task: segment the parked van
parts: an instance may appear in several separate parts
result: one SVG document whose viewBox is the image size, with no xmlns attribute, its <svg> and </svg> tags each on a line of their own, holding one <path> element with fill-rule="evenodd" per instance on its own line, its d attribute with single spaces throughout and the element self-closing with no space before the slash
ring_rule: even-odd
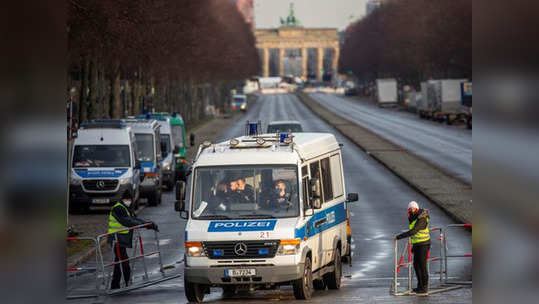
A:
<svg viewBox="0 0 539 304">
<path fill-rule="evenodd" d="M 126 190 L 130 192 L 136 209 L 138 203 L 140 179 L 140 164 L 137 160 L 137 150 L 135 136 L 131 128 L 121 121 L 117 120 L 100 120 L 82 124 L 78 131 L 78 135 L 74 141 L 71 156 L 70 184 L 69 189 L 69 209 L 78 211 L 87 210 L 92 207 L 111 206 L 121 199 L 122 195 Z"/>
<path fill-rule="evenodd" d="M 183 119 L 181 115 L 177 113 L 173 113 L 170 120 L 171 126 L 172 137 L 174 142 L 174 148 L 173 148 L 176 164 L 175 171 L 176 169 L 176 181 L 187 181 L 187 178 L 190 172 L 189 170 L 189 166 L 186 154 L 187 150 L 186 127 Z M 189 139 L 190 142 L 190 146 L 194 146 L 195 136 L 192 132 Z"/>
<path fill-rule="evenodd" d="M 140 163 L 142 173 L 144 177 L 140 186 L 140 196 L 148 199 L 148 204 L 154 206 L 161 203 L 162 187 L 162 181 L 163 181 L 161 164 L 162 156 L 161 148 L 160 127 L 159 123 L 155 120 L 126 119 L 125 121 L 134 131 L 137 148 L 137 159 Z"/>
<path fill-rule="evenodd" d="M 231 105 L 231 109 L 232 111 L 236 110 L 240 110 L 245 112 L 247 109 L 247 96 L 243 94 L 234 94 L 232 97 Z"/>
<path fill-rule="evenodd" d="M 340 289 L 342 274 L 342 261 L 351 261 L 350 228 L 347 203 L 357 201 L 357 194 L 353 193 L 346 195 L 340 146 L 334 135 L 325 133 L 269 134 L 257 135 L 248 135 L 217 144 L 206 142 L 201 146 L 194 165 L 191 185 L 190 208 L 185 209 L 185 183 L 179 183 L 175 208 L 188 221 L 185 230 L 185 244 L 186 250 L 184 274 L 186 296 L 189 301 L 200 302 L 211 287 L 222 287 L 224 291 L 233 292 L 237 289 L 270 289 L 292 284 L 295 297 L 299 299 L 310 299 L 313 289 Z M 257 128 L 249 125 L 246 130 L 253 131 Z"/>
</svg>

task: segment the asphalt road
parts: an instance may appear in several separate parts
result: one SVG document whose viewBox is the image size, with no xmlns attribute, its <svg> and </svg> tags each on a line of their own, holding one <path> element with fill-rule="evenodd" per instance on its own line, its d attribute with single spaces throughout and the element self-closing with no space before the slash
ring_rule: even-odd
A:
<svg viewBox="0 0 539 304">
<path fill-rule="evenodd" d="M 311 97 L 329 110 L 354 122 L 363 127 L 367 128 L 375 133 L 448 171 L 470 184 L 472 183 L 472 131 L 462 126 L 449 126 L 436 122 L 420 119 L 413 113 L 377 107 L 374 103 L 366 102 L 331 94 L 313 93 Z"/>
<path fill-rule="evenodd" d="M 445 226 L 454 222 L 437 207 L 407 185 L 312 113 L 293 95 L 265 95 L 260 98 L 258 102 L 250 107 L 249 111 L 230 128 L 223 131 L 219 137 L 223 140 L 243 134 L 245 120 L 262 120 L 264 125 L 273 120 L 299 120 L 306 131 L 334 133 L 343 145 L 343 159 L 347 192 L 359 192 L 360 201 L 350 205 L 352 218 L 354 261 L 352 267 L 343 267 L 345 277 L 341 290 L 316 292 L 313 296 L 311 303 L 472 303 L 472 291 L 470 287 L 439 294 L 434 294 L 427 298 L 418 298 L 414 296 L 396 297 L 389 295 L 389 287 L 393 272 L 393 236 L 407 227 L 406 206 L 410 200 L 417 200 L 421 206 L 430 210 L 431 218 L 431 227 Z M 182 272 L 181 258 L 184 252 L 183 245 L 185 221 L 180 219 L 177 213 L 173 212 L 173 193 L 166 193 L 161 206 L 145 208 L 139 216 L 155 221 L 160 226 L 161 249 L 164 253 L 164 265 L 171 265 L 170 273 Z M 98 300 L 104 303 L 185 303 L 183 278 L 179 278 L 114 297 L 104 297 Z M 284 287 L 277 291 L 268 291 L 243 294 L 224 300 L 220 288 L 212 289 L 212 293 L 206 296 L 205 301 L 212 303 L 235 303 L 239 302 L 256 303 L 273 301 L 302 303 L 306 301 L 295 301 L 291 288 Z M 471 252 L 471 233 L 459 230 L 452 233 L 449 242 L 452 252 L 467 253 Z M 466 279 L 471 278 L 472 264 L 470 260 L 462 259 L 449 263 L 450 277 Z M 68 303 L 95 303 L 97 299 L 69 300 Z M 431 265 L 431 275 L 436 277 L 437 262 Z M 439 247 L 435 244 L 432 248 L 433 257 L 439 252 Z M 149 269 L 150 273 L 157 270 L 155 261 Z M 141 267 L 137 264 L 137 277 L 141 274 Z M 92 281 L 87 279 L 85 285 Z"/>
</svg>

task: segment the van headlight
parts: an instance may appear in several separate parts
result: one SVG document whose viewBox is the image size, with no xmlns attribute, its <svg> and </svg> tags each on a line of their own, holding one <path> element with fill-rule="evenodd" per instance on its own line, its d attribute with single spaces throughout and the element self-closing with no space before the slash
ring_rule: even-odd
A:
<svg viewBox="0 0 539 304">
<path fill-rule="evenodd" d="M 119 184 L 124 185 L 124 184 L 128 184 L 131 180 L 131 178 L 129 177 L 123 177 L 125 178 L 120 178 L 119 180 Z"/>
<path fill-rule="evenodd" d="M 294 255 L 298 253 L 299 251 L 301 239 L 290 239 L 288 240 L 281 240 L 280 243 L 277 253 L 279 255 Z"/>
<path fill-rule="evenodd" d="M 75 177 L 70 177 L 70 185 L 72 185 L 77 186 L 82 184 L 82 179 L 74 178 Z"/>
<path fill-rule="evenodd" d="M 200 257 L 205 256 L 205 254 L 201 242 L 185 242 L 186 254 L 187 256 L 192 257 Z"/>
<path fill-rule="evenodd" d="M 166 163 L 163 165 L 163 169 L 166 171 L 170 171 L 171 169 L 171 165 L 170 163 Z"/>
</svg>

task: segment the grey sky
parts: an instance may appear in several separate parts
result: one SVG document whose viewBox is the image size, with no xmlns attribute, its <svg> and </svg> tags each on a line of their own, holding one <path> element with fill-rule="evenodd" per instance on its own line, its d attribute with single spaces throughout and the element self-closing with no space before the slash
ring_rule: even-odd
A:
<svg viewBox="0 0 539 304">
<path fill-rule="evenodd" d="M 279 17 L 287 17 L 290 3 L 294 3 L 295 14 L 305 27 L 336 27 L 340 30 L 344 29 L 352 20 L 356 20 L 365 14 L 365 8 L 367 0 L 254 0 L 255 27 L 260 28 L 270 28 L 279 26 Z"/>
</svg>

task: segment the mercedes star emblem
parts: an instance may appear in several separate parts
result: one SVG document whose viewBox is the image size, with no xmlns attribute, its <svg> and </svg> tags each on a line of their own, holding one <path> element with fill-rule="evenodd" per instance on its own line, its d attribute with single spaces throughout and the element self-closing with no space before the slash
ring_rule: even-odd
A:
<svg viewBox="0 0 539 304">
<path fill-rule="evenodd" d="M 245 255 L 247 252 L 247 245 L 245 243 L 239 242 L 240 243 L 236 243 L 234 247 L 234 252 L 237 254 L 235 255 L 241 256 Z"/>
<path fill-rule="evenodd" d="M 99 189 L 104 189 L 105 187 L 105 182 L 102 180 L 98 181 L 97 180 L 96 187 Z"/>
</svg>

